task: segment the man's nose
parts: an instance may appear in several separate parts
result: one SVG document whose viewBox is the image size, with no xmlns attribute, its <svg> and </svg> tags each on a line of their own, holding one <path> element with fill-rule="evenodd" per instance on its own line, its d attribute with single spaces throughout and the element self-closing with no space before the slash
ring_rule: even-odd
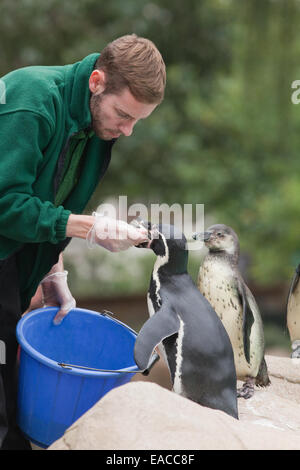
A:
<svg viewBox="0 0 300 470">
<path fill-rule="evenodd" d="M 133 121 L 131 122 L 127 122 L 123 124 L 120 126 L 119 127 L 120 130 L 124 136 L 130 136 L 132 134 L 134 126 L 136 122 L 137 121 Z"/>
</svg>

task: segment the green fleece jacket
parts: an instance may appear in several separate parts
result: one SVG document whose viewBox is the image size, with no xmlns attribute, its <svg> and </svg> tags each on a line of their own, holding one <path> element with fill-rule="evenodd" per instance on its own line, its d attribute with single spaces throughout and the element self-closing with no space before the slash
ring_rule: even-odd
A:
<svg viewBox="0 0 300 470">
<path fill-rule="evenodd" d="M 85 132 L 90 137 L 91 118 L 89 105 L 90 95 L 88 80 L 99 54 L 91 54 L 75 64 L 63 66 L 33 66 L 16 70 L 2 77 L 5 87 L 5 103 L 0 105 L 0 260 L 16 253 L 19 272 L 22 309 L 26 308 L 40 281 L 57 261 L 59 254 L 69 241 L 66 237 L 66 226 L 70 213 L 82 213 L 96 186 L 108 167 L 113 141 L 103 141 L 93 134 L 88 140 L 81 159 L 80 173 L 77 183 L 66 199 L 56 208 L 55 197 L 59 188 L 57 183 L 64 159 L 73 139 Z"/>
</svg>

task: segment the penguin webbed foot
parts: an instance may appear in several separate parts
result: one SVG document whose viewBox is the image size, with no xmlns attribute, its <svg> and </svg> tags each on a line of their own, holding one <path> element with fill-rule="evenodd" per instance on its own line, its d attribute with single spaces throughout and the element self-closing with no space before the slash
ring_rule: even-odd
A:
<svg viewBox="0 0 300 470">
<path fill-rule="evenodd" d="M 245 382 L 242 387 L 237 389 L 237 397 L 240 398 L 248 399 L 252 397 L 254 394 L 254 389 L 255 379 L 253 378 L 247 378 Z"/>
<path fill-rule="evenodd" d="M 292 343 L 292 351 L 291 358 L 295 359 L 296 358 L 300 358 L 300 341 L 298 340 L 297 340 Z"/>
<path fill-rule="evenodd" d="M 300 358 L 300 347 L 297 348 L 297 349 L 292 352 L 291 357 L 292 358 Z"/>
</svg>

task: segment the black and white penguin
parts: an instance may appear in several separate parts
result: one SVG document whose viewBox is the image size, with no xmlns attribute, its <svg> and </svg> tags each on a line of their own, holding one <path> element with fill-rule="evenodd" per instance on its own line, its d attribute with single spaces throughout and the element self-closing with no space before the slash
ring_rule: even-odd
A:
<svg viewBox="0 0 300 470">
<path fill-rule="evenodd" d="M 250 398 L 254 392 L 254 385 L 267 386 L 270 382 L 264 355 L 264 337 L 263 324 L 258 306 L 251 292 L 245 283 L 239 271 L 238 265 L 239 257 L 239 240 L 233 229 L 223 224 L 218 224 L 210 227 L 202 236 L 196 234 L 194 238 L 202 238 L 209 251 L 199 270 L 198 279 L 198 288 L 211 304 L 223 323 L 230 338 L 233 347 L 237 378 L 244 381 L 243 387 L 238 390 L 238 397 Z"/>
<path fill-rule="evenodd" d="M 300 263 L 295 271 L 289 291 L 287 305 L 287 324 L 289 332 L 291 343 L 292 351 L 291 358 L 300 358 L 300 281 L 299 283 L 300 275 Z"/>
<path fill-rule="evenodd" d="M 147 247 L 151 248 L 157 256 L 152 274 L 147 298 L 150 317 L 142 327 L 137 337 L 134 350 L 135 361 L 142 370 L 147 368 L 153 350 L 161 343 L 161 349 L 168 365 L 173 386 L 173 391 L 204 406 L 223 411 L 238 419 L 236 388 L 236 377 L 232 347 L 229 338 L 221 321 L 209 303 L 201 294 L 187 272 L 188 254 L 185 237 L 172 226 L 166 225 L 158 225 L 154 239 L 149 242 Z"/>
</svg>

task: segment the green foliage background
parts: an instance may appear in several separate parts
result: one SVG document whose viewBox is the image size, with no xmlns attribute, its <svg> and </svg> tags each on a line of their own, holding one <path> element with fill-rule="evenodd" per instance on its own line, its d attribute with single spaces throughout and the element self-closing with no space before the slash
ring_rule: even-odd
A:
<svg viewBox="0 0 300 470">
<path fill-rule="evenodd" d="M 89 211 L 107 197 L 128 194 L 128 205 L 139 201 L 148 204 L 153 202 L 205 204 L 205 213 L 217 222 L 231 225 L 239 234 L 242 251 L 251 256 L 251 276 L 257 282 L 267 285 L 288 280 L 296 263 L 300 261 L 300 132 L 300 106 L 291 103 L 291 82 L 300 78 L 298 25 L 300 18 L 300 4 L 298 0 L 155 0 L 113 0 L 109 2 L 98 0 L 13 0 L 0 0 L 0 76 L 15 68 L 33 64 L 62 64 L 75 62 L 91 52 L 100 51 L 110 41 L 121 35 L 134 32 L 152 39 L 161 51 L 167 66 L 167 87 L 165 100 L 149 119 L 137 124 L 133 137 L 129 139 L 121 138 L 115 146 L 110 170 L 91 202 Z"/>
</svg>

